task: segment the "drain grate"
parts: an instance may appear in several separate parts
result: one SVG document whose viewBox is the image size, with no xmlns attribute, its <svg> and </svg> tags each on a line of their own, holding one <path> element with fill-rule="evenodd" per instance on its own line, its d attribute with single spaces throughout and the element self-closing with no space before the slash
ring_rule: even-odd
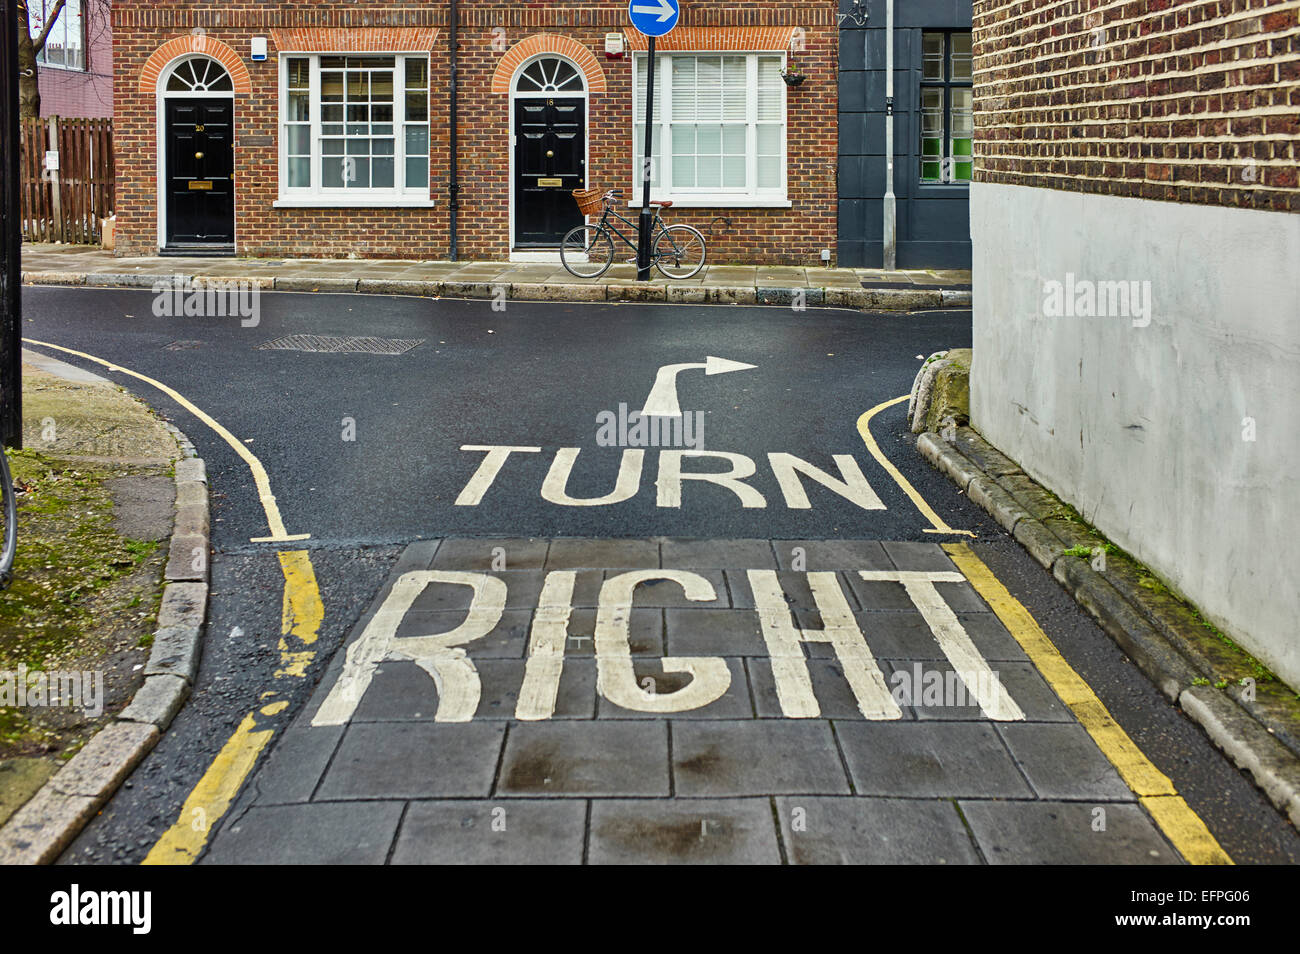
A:
<svg viewBox="0 0 1300 954">
<path fill-rule="evenodd" d="M 177 340 L 163 347 L 163 350 L 173 351 L 190 350 L 202 347 L 205 343 L 201 341 L 193 340 Z"/>
<path fill-rule="evenodd" d="M 298 334 L 275 339 L 258 346 L 258 350 L 288 350 L 315 353 L 359 353 L 377 355 L 401 355 L 424 343 L 425 339 L 391 339 L 375 337 L 351 337 Z"/>
</svg>

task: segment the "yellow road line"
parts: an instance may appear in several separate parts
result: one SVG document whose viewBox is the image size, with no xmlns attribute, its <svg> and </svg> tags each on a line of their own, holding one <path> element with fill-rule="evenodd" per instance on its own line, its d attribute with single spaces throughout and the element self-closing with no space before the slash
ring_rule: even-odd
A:
<svg viewBox="0 0 1300 954">
<path fill-rule="evenodd" d="M 921 513 L 932 524 L 932 529 L 927 529 L 923 532 L 937 534 L 975 536 L 971 531 L 953 529 L 934 511 L 896 467 L 883 453 L 872 435 L 869 427 L 871 419 L 879 412 L 909 399 L 910 395 L 905 395 L 879 404 L 863 414 L 857 421 L 857 428 L 869 451 L 875 459 L 886 471 L 913 502 Z"/>
<path fill-rule="evenodd" d="M 146 865 L 192 864 L 206 841 L 210 828 L 228 809 L 236 793 L 274 732 L 273 728 L 257 729 L 257 713 L 248 713 L 183 804 L 178 821 L 154 845 L 142 863 Z M 288 703 L 278 702 L 263 708 L 263 714 L 274 715 Z"/>
<path fill-rule="evenodd" d="M 1143 797 L 1139 799 L 1141 805 L 1146 808 L 1169 839 L 1188 862 L 1195 865 L 1233 865 L 1233 861 L 1222 848 L 1204 823 L 1180 795 L 1175 795 Z"/>
<path fill-rule="evenodd" d="M 177 819 L 152 848 L 144 864 L 189 864 L 195 861 L 206 843 L 212 825 L 225 814 L 275 731 L 274 725 L 256 730 L 287 707 L 288 701 L 280 700 L 264 706 L 256 713 L 249 713 L 201 778 L 186 800 Z M 275 679 L 304 678 L 308 667 L 315 657 L 314 649 L 297 649 L 294 644 L 311 647 L 317 640 L 325 612 L 308 551 L 285 551 L 278 554 L 285 580 L 282 602 L 280 667 L 274 674 Z M 263 698 L 274 697 L 276 691 L 263 692 Z"/>
<path fill-rule="evenodd" d="M 280 700 L 263 704 L 257 711 L 248 713 L 188 796 L 178 818 L 147 854 L 144 864 L 190 864 L 199 856 L 213 824 L 225 814 L 274 732 L 274 726 L 259 728 L 288 708 L 288 701 Z M 303 678 L 316 652 L 310 648 L 316 641 L 325 614 L 309 552 L 298 550 L 277 553 L 286 582 L 282 599 L 280 666 L 274 678 Z M 265 469 L 259 460 L 221 424 L 173 389 L 152 378 L 87 353 L 32 339 L 23 339 L 26 343 L 70 354 L 136 378 L 165 393 L 222 437 L 251 468 L 272 536 L 252 540 L 278 542 L 309 538 L 307 534 L 287 535 Z M 274 690 L 261 693 L 264 701 L 277 695 Z"/>
<path fill-rule="evenodd" d="M 254 538 L 252 542 L 282 542 L 307 539 L 308 534 L 288 535 L 274 496 L 271 491 L 269 477 L 261 462 L 248 450 L 246 446 L 213 418 L 170 387 L 152 378 L 93 355 L 45 342 L 24 338 L 25 343 L 67 353 L 100 365 L 111 371 L 128 375 L 144 382 L 166 394 L 218 434 L 245 462 L 252 473 L 271 533 L 270 537 Z"/>
<path fill-rule="evenodd" d="M 943 544 L 943 548 L 1025 651 L 1031 661 L 1113 765 L 1178 852 L 1191 864 L 1234 864 L 1192 808 L 1179 796 L 1172 782 L 1147 757 L 1116 722 L 1088 684 L 1070 666 L 1024 606 L 1006 588 L 965 543 Z"/>
<path fill-rule="evenodd" d="M 279 644 L 281 656 L 281 667 L 275 674 L 276 679 L 285 676 L 303 678 L 316 653 L 310 649 L 297 649 L 289 643 L 291 638 L 304 647 L 315 644 L 323 619 L 324 610 L 309 553 L 305 551 L 287 551 L 278 554 L 285 580 L 282 602 L 281 638 Z"/>
</svg>

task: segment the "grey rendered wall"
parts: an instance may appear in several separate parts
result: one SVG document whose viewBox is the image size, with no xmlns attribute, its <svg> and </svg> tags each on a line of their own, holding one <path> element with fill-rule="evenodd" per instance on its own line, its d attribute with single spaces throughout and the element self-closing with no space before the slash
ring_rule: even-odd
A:
<svg viewBox="0 0 1300 954">
<path fill-rule="evenodd" d="M 1300 594 L 1296 512 L 1300 496 L 1300 446 L 1294 428 L 1300 405 L 1300 216 L 978 183 L 971 196 L 974 249 L 974 303 L 971 408 L 974 427 L 1123 547 L 1148 564 L 1209 617 L 1294 686 L 1300 686 Z M 1068 272 L 1078 279 L 1150 281 L 1153 306 L 1146 328 L 1125 317 L 1047 317 L 1043 312 L 1044 282 L 1065 280 Z"/>
<path fill-rule="evenodd" d="M 895 0 L 895 192 L 897 197 L 898 263 L 900 267 L 970 267 L 971 258 L 967 186 L 918 184 L 919 92 L 922 29 L 971 29 L 972 0 Z M 839 55 L 838 264 L 847 267 L 880 267 L 883 260 L 883 197 L 885 189 L 885 121 L 886 3 L 882 0 L 865 0 L 870 20 L 860 29 L 847 21 L 841 26 Z M 850 0 L 840 0 L 841 13 L 851 9 Z"/>
</svg>

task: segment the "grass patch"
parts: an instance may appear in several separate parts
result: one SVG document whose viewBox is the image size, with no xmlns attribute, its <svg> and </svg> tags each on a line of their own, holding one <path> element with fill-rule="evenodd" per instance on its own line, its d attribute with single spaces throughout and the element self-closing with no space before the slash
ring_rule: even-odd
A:
<svg viewBox="0 0 1300 954">
<path fill-rule="evenodd" d="M 159 543 L 125 538 L 113 526 L 113 498 L 106 481 L 123 474 L 112 467 L 97 467 L 82 461 L 62 461 L 30 450 L 10 452 L 10 465 L 18 491 L 18 544 L 12 584 L 0 597 L 0 670 L 13 671 L 23 664 L 30 670 L 57 671 L 100 651 L 93 636 L 117 606 L 138 605 L 144 601 L 138 594 L 130 601 L 106 595 L 111 605 L 104 606 L 100 594 L 139 568 L 159 551 Z M 7 754 L 33 754 L 58 748 L 67 737 L 35 710 L 0 708 L 0 758 Z"/>
<path fill-rule="evenodd" d="M 1094 550 L 1099 549 L 1108 554 L 1112 554 L 1121 553 L 1120 549 L 1113 544 L 1107 542 L 1098 547 L 1093 547 L 1085 545 L 1077 545 L 1063 551 L 1063 555 L 1082 557 L 1090 557 L 1094 555 Z"/>
<path fill-rule="evenodd" d="M 137 567 L 159 548 L 156 542 L 125 539 L 113 530 L 113 498 L 103 482 L 115 474 L 48 460 L 31 450 L 10 454 L 15 483 L 22 491 L 18 513 L 18 544 L 13 581 L 0 604 L 0 668 L 11 669 L 22 663 L 33 669 L 46 669 L 73 648 L 77 637 L 91 621 L 87 599 Z"/>
</svg>

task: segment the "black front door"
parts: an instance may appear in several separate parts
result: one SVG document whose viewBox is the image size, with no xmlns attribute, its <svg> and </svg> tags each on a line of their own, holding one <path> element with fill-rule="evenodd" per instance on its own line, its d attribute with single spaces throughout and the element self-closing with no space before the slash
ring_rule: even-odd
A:
<svg viewBox="0 0 1300 954">
<path fill-rule="evenodd" d="M 182 99 L 166 99 L 166 239 L 168 248 L 234 246 L 234 195 L 233 100 L 209 98 Z"/>
<path fill-rule="evenodd" d="M 565 234 L 583 221 L 570 191 L 585 187 L 585 101 L 580 99 L 541 97 L 515 100 L 515 246 L 520 247 L 557 247 Z"/>
</svg>

